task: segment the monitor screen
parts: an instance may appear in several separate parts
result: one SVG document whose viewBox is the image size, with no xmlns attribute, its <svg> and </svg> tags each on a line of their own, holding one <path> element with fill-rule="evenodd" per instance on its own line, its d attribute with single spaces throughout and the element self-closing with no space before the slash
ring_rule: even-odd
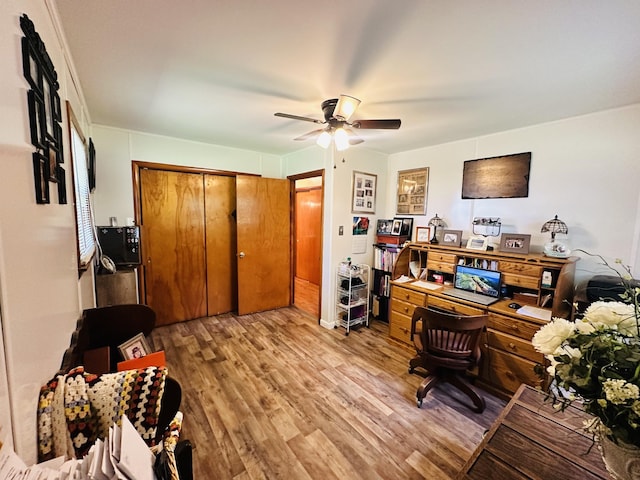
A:
<svg viewBox="0 0 640 480">
<path fill-rule="evenodd" d="M 461 289 L 486 295 L 498 298 L 500 294 L 501 280 L 501 273 L 497 271 L 488 270 L 461 265 L 456 266 L 455 283 L 455 288 Z"/>
</svg>

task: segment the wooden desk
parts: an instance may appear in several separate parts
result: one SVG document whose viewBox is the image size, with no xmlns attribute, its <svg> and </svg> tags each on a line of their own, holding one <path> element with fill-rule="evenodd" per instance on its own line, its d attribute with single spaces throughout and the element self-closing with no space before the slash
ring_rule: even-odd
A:
<svg viewBox="0 0 640 480">
<path fill-rule="evenodd" d="M 571 406 L 563 412 L 554 410 L 549 402 L 544 403 L 544 394 L 526 385 L 522 385 L 505 408 L 474 453 L 456 478 L 460 480 L 466 479 L 519 480 L 530 479 L 553 480 L 581 480 L 610 479 L 602 460 L 600 452 L 596 445 L 592 445 L 591 437 L 585 434 L 582 429 L 582 421 L 588 417 L 581 409 Z"/>
</svg>

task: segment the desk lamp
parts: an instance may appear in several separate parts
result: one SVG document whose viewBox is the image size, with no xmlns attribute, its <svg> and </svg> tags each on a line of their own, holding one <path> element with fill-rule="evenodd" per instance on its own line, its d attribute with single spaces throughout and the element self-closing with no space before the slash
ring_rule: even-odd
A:
<svg viewBox="0 0 640 480">
<path fill-rule="evenodd" d="M 541 229 L 541 233 L 551 232 L 551 241 L 545 244 L 544 249 L 544 255 L 556 257 L 568 257 L 570 252 L 563 243 L 556 241 L 555 237 L 557 233 L 568 234 L 568 228 L 566 223 L 559 219 L 556 214 L 554 218 L 544 223 Z"/>
<path fill-rule="evenodd" d="M 446 226 L 442 218 L 437 216 L 439 215 L 436 213 L 437 214 L 428 221 L 428 226 L 433 227 L 433 235 L 431 240 L 430 241 L 431 244 L 438 244 L 439 242 L 436 236 L 436 232 L 438 227 L 442 227 Z"/>
</svg>

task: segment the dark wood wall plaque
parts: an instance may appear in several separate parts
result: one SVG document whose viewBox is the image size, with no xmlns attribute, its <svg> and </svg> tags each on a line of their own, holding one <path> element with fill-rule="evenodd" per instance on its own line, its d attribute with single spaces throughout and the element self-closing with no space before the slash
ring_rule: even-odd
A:
<svg viewBox="0 0 640 480">
<path fill-rule="evenodd" d="M 463 171 L 462 199 L 511 198 L 528 197 L 528 188 L 531 158 L 531 152 L 517 154 L 465 161 Z"/>
</svg>

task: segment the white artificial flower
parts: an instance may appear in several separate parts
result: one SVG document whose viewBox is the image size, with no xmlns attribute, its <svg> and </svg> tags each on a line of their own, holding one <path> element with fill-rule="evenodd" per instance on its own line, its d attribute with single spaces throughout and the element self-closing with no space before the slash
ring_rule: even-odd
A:
<svg viewBox="0 0 640 480">
<path fill-rule="evenodd" d="M 559 354 L 566 354 L 575 359 L 579 359 L 582 357 L 582 353 L 580 349 L 578 348 L 571 347 L 567 345 L 559 347 Z"/>
<path fill-rule="evenodd" d="M 551 355 L 555 353 L 560 345 L 571 335 L 574 333 L 575 329 L 574 323 L 562 318 L 553 318 L 549 323 L 541 327 L 532 338 L 532 344 L 537 351 L 545 355 Z"/>
<path fill-rule="evenodd" d="M 577 328 L 580 332 L 585 327 L 580 325 L 581 322 L 590 324 L 597 330 L 604 329 L 617 330 L 624 334 L 638 336 L 637 320 L 635 316 L 635 309 L 633 305 L 620 302 L 604 301 L 599 301 L 591 304 L 586 310 L 582 319 L 577 322 Z"/>
<path fill-rule="evenodd" d="M 640 389 L 637 385 L 627 382 L 623 379 L 607 379 L 602 385 L 606 400 L 617 405 L 626 403 L 629 400 L 637 400 L 640 396 Z"/>
</svg>

